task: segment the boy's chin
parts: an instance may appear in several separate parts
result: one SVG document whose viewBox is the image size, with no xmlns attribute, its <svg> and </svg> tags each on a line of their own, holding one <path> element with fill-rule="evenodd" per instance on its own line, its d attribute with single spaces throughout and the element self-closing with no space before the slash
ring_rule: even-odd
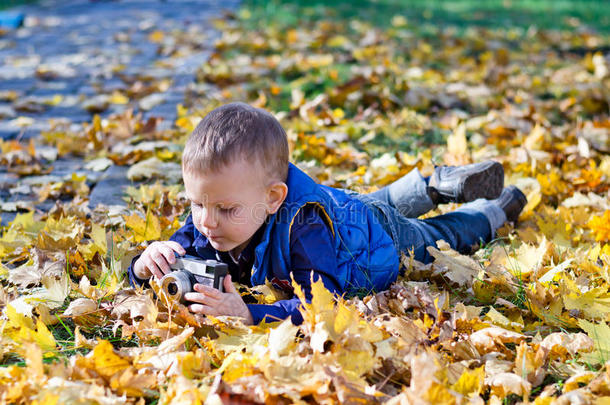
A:
<svg viewBox="0 0 610 405">
<path fill-rule="evenodd" d="M 229 251 L 234 248 L 234 244 L 228 243 L 223 240 L 218 240 L 208 239 L 209 242 L 214 249 L 221 252 L 225 252 Z"/>
<path fill-rule="evenodd" d="M 225 239 L 220 239 L 222 240 L 209 240 L 209 242 L 213 248 L 217 251 L 222 252 L 228 252 L 232 251 L 240 245 L 233 242 L 226 241 Z"/>
</svg>

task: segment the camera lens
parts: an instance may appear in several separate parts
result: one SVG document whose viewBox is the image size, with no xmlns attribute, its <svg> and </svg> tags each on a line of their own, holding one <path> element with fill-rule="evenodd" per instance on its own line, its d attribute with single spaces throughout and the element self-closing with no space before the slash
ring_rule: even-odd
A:
<svg viewBox="0 0 610 405">
<path fill-rule="evenodd" d="M 176 295 L 178 292 L 178 288 L 175 283 L 171 282 L 173 283 L 168 284 L 167 288 L 167 292 L 171 295 Z"/>
<path fill-rule="evenodd" d="M 185 294 L 192 291 L 192 286 L 190 273 L 183 270 L 178 270 L 165 275 L 161 280 L 161 286 L 168 298 L 169 298 L 173 301 L 185 302 L 184 297 Z"/>
</svg>

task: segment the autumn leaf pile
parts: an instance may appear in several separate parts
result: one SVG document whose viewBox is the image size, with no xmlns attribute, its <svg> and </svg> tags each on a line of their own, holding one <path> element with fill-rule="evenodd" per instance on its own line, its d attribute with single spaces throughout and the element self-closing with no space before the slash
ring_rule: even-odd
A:
<svg viewBox="0 0 610 405">
<path fill-rule="evenodd" d="M 0 397 L 4 402 L 66 403 L 72 401 L 109 404 L 144 400 L 170 404 L 233 401 L 283 403 L 537 403 L 610 403 L 610 86 L 609 59 L 599 50 L 608 45 L 608 38 L 584 30 L 558 31 L 468 28 L 461 30 L 394 17 L 389 28 L 379 29 L 363 21 L 322 19 L 289 27 L 278 24 L 255 24 L 253 14 L 245 10 L 215 22 L 223 34 L 186 95 L 186 104 L 177 106 L 179 117 L 170 130 L 131 112 L 77 126 L 59 123 L 38 142 L 2 141 L 0 163 L 23 180 L 43 201 L 57 201 L 49 212 L 35 212 L 29 203 L 3 203 L 2 210 L 20 210 L 14 221 L 1 225 L 0 251 L 1 269 Z M 529 201 L 516 227 L 502 227 L 496 240 L 467 257 L 454 252 L 443 241 L 429 251 L 437 260 L 428 266 L 402 256 L 404 275 L 386 291 L 350 299 L 333 297 L 318 283 L 309 304 L 302 297 L 304 323 L 298 327 L 287 321 L 248 327 L 230 317 L 200 319 L 148 292 L 126 289 L 125 269 L 150 240 L 166 239 L 179 227 L 188 209 L 180 181 L 179 160 L 186 137 L 206 112 L 219 105 L 239 99 L 274 112 L 289 134 L 293 161 L 324 184 L 368 192 L 393 181 L 416 167 L 428 175 L 436 164 L 463 164 L 493 158 L 503 163 L 507 183 L 521 187 Z M 90 190 L 86 177 L 76 175 L 48 183 L 25 180 L 49 172 L 55 158 L 82 156 L 94 172 L 113 165 L 130 165 L 129 177 L 144 182 L 127 190 L 128 208 L 99 206 L 92 210 L 87 205 Z M 185 31 L 151 35 L 169 57 L 197 44 Z M 282 298 L 270 285 L 241 290 L 263 304 Z M 146 93 L 136 91 L 132 88 L 114 96 L 135 106 Z M 137 88 L 164 86 L 152 79 Z M 456 208 L 451 205 L 440 207 L 432 216 Z"/>
</svg>

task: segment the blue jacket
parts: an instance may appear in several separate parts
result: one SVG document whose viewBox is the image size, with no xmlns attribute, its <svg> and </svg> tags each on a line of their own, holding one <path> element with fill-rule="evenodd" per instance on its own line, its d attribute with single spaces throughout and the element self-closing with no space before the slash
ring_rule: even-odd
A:
<svg viewBox="0 0 610 405">
<path fill-rule="evenodd" d="M 334 247 L 337 257 L 337 267 L 335 277 L 342 291 L 350 295 L 360 292 L 380 291 L 388 288 L 390 284 L 396 280 L 399 270 L 399 257 L 391 238 L 384 230 L 374 214 L 365 204 L 340 190 L 318 184 L 294 165 L 290 164 L 287 181 L 288 195 L 279 210 L 270 218 L 261 241 L 255 249 L 255 257 L 251 280 L 252 285 L 264 284 L 266 279 L 290 280 L 290 234 L 294 219 L 302 208 L 309 204 L 317 205 L 332 231 Z"/>
</svg>

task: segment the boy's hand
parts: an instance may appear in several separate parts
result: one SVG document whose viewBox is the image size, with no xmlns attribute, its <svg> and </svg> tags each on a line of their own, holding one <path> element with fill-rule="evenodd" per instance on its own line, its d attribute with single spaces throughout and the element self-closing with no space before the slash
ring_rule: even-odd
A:
<svg viewBox="0 0 610 405">
<path fill-rule="evenodd" d="M 170 265 L 175 263 L 176 260 L 174 252 L 183 255 L 186 253 L 184 248 L 178 243 L 173 241 L 156 241 L 147 247 L 138 260 L 134 264 L 133 270 L 135 275 L 140 279 L 144 280 L 148 279 L 154 275 L 159 279 L 171 271 Z"/>
<path fill-rule="evenodd" d="M 237 316 L 243 318 L 246 325 L 253 325 L 253 318 L 247 306 L 238 292 L 232 284 L 231 276 L 227 275 L 224 279 L 223 287 L 226 292 L 224 293 L 214 288 L 200 284 L 196 284 L 193 289 L 197 292 L 185 293 L 185 299 L 196 303 L 189 305 L 189 309 L 194 313 L 216 316 L 224 315 L 229 316 Z"/>
</svg>

